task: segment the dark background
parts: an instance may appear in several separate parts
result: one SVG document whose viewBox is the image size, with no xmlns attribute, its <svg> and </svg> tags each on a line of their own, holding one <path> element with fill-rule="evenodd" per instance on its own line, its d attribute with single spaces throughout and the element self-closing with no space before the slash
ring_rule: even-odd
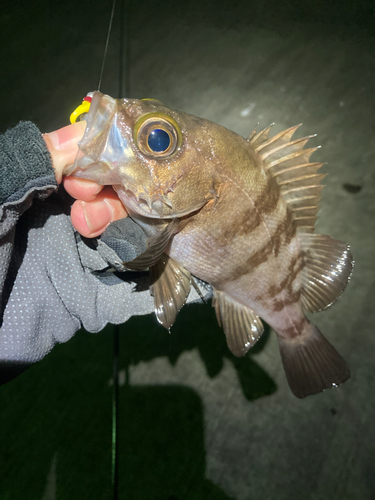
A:
<svg viewBox="0 0 375 500">
<path fill-rule="evenodd" d="M 121 328 L 120 483 L 120 499 L 302 499 L 311 500 L 371 499 L 375 497 L 374 422 L 374 223 L 375 208 L 374 129 L 375 26 L 374 1 L 265 1 L 197 2 L 148 1 L 127 3 L 126 17 L 129 54 L 124 75 L 129 97 L 154 97 L 173 107 L 216 121 L 246 136 L 259 121 L 261 127 L 275 121 L 275 132 L 303 121 L 302 134 L 319 133 L 312 143 L 324 146 L 314 156 L 314 160 L 329 162 L 317 231 L 351 243 L 356 263 L 353 277 L 344 295 L 333 308 L 314 317 L 314 321 L 349 362 L 352 379 L 339 388 L 302 401 L 295 399 L 287 387 L 274 334 L 268 331 L 260 345 L 240 361 L 231 356 L 209 305 L 185 306 L 170 334 L 157 325 L 153 316 L 132 319 Z M 0 499 L 111 499 L 110 467 L 111 411 L 112 326 L 97 335 L 80 332 L 67 344 L 56 346 L 52 353 L 11 383 L 0 388 Z M 112 3 L 101 1 L 36 2 L 1 2 L 0 14 L 1 131 L 27 118 L 35 122 L 43 132 L 67 125 L 69 116 L 87 92 L 97 88 Z M 118 98 L 119 78 L 119 15 L 116 11 L 101 91 Z"/>
</svg>

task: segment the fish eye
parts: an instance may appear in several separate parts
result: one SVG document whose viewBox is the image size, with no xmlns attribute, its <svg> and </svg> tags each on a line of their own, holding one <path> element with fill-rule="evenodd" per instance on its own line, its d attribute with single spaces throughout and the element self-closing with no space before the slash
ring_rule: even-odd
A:
<svg viewBox="0 0 375 500">
<path fill-rule="evenodd" d="M 149 113 L 140 118 L 136 123 L 134 129 L 134 139 L 137 146 L 143 154 L 156 158 L 163 158 L 171 156 L 178 148 L 181 144 L 182 140 L 182 136 L 180 128 L 176 121 L 169 116 L 161 113 Z"/>
<path fill-rule="evenodd" d="M 171 139 L 168 133 L 162 129 L 155 129 L 150 132 L 148 139 L 148 145 L 151 151 L 159 153 L 166 151 L 171 143 Z"/>
</svg>

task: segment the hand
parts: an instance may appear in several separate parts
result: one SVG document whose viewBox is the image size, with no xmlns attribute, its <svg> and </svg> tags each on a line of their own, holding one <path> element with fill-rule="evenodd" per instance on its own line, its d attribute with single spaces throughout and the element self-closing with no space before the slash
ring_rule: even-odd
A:
<svg viewBox="0 0 375 500">
<path fill-rule="evenodd" d="M 82 235 L 89 238 L 99 236 L 111 222 L 127 216 L 127 212 L 116 194 L 110 186 L 102 186 L 92 181 L 70 177 L 65 177 L 63 180 L 64 187 L 71 196 L 78 200 L 72 205 L 71 214 L 71 221 L 76 230 Z M 81 121 L 58 130 L 44 135 L 44 139 L 51 154 L 57 182 L 61 183 L 65 166 L 74 162 L 78 149 L 78 143 L 81 139 L 85 130 L 86 122 Z"/>
</svg>

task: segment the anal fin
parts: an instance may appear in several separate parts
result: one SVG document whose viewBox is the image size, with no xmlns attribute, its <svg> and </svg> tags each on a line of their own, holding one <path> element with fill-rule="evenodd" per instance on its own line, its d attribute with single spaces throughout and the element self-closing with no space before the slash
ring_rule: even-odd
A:
<svg viewBox="0 0 375 500">
<path fill-rule="evenodd" d="M 250 309 L 240 304 L 224 293 L 214 289 L 214 294 L 212 304 L 215 309 L 216 315 L 219 325 L 223 327 L 225 333 L 228 346 L 232 353 L 238 357 L 245 355 L 248 350 L 257 342 L 264 330 L 263 324 L 260 318 Z"/>
<path fill-rule="evenodd" d="M 150 274 L 151 282 L 150 291 L 154 301 L 155 314 L 159 323 L 168 329 L 172 326 L 180 309 L 182 308 L 186 301 L 190 291 L 192 278 L 190 273 L 171 258 L 164 254 L 158 262 L 150 268 Z"/>
</svg>

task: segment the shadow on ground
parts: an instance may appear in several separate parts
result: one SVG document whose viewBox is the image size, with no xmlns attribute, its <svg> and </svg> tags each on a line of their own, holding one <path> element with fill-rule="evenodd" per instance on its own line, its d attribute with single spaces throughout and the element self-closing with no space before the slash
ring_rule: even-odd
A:
<svg viewBox="0 0 375 500">
<path fill-rule="evenodd" d="M 167 357 L 172 365 L 176 363 L 180 355 L 185 351 L 197 348 L 208 375 L 211 379 L 221 372 L 225 359 L 229 359 L 235 367 L 244 396 L 250 401 L 273 393 L 276 389 L 275 383 L 257 363 L 252 359 L 251 355 L 260 352 L 264 347 L 269 337 L 270 331 L 268 325 L 258 343 L 251 349 L 246 357 L 240 358 L 235 357 L 228 349 L 223 331 L 217 324 L 214 311 L 211 307 L 193 304 L 183 308 L 180 312 L 170 334 L 162 327 L 155 324 L 155 319 L 153 315 L 131 318 L 123 327 L 121 339 L 121 353 L 120 364 L 124 368 L 159 357 Z"/>
<path fill-rule="evenodd" d="M 10 383 L 0 388 L 0 404 L 7 412 L 2 412 L 0 430 L 0 469 L 2 473 L 0 496 L 2 500 L 20 498 L 27 500 L 80 499 L 84 498 L 101 499 L 111 498 L 111 391 L 113 326 L 96 335 L 80 331 L 69 343 L 57 346 L 51 354 Z M 204 416 L 201 398 L 193 389 L 179 385 L 167 386 L 137 386 L 126 385 L 120 388 L 119 498 L 141 500 L 148 498 L 155 500 L 225 499 L 229 498 L 222 490 L 205 477 L 206 455 L 204 447 Z M 277 388 L 268 375 L 249 357 L 237 359 L 228 351 L 222 330 L 217 326 L 213 310 L 209 307 L 196 304 L 184 307 L 171 334 L 157 324 L 154 315 L 134 318 L 120 328 L 120 370 L 161 357 L 167 357 L 173 366 L 185 350 L 198 349 L 209 376 L 214 377 L 220 374 L 225 357 L 234 363 L 245 398 L 252 400 L 274 392 Z M 267 334 L 256 349 L 262 349 L 267 339 Z"/>
</svg>

